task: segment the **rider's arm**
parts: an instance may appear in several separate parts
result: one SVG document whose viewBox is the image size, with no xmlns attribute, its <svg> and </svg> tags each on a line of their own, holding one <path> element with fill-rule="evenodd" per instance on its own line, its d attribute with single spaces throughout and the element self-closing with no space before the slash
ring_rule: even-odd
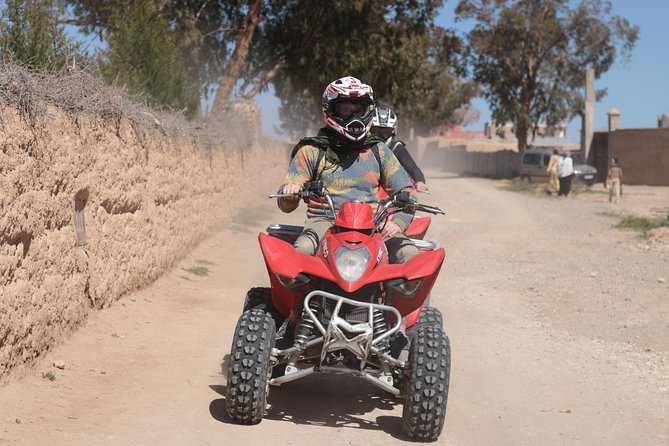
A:
<svg viewBox="0 0 669 446">
<path fill-rule="evenodd" d="M 304 183 L 310 179 L 317 160 L 318 148 L 306 145 L 300 148 L 290 163 L 287 173 L 282 186 L 280 187 L 279 192 L 285 192 L 287 188 L 292 192 L 301 188 Z M 295 197 L 287 197 L 279 198 L 277 202 L 279 209 L 287 213 L 294 211 L 299 206 L 299 199 L 296 195 Z M 294 187 L 286 187 L 292 185 Z"/>
<path fill-rule="evenodd" d="M 400 163 L 404 168 L 412 179 L 416 182 L 426 182 L 424 174 L 421 170 L 417 165 L 413 159 L 403 143 L 399 142 L 396 146 L 394 150 L 394 154 L 398 159 Z"/>
<path fill-rule="evenodd" d="M 417 201 L 416 192 L 411 182 L 408 174 L 402 166 L 397 158 L 389 148 L 384 144 L 380 144 L 379 154 L 381 159 L 381 168 L 383 171 L 381 186 L 392 194 L 405 190 L 409 191 L 413 201 Z M 413 218 L 413 215 L 406 213 L 399 213 L 394 215 L 393 222 L 397 224 L 403 232 L 407 229 Z"/>
</svg>

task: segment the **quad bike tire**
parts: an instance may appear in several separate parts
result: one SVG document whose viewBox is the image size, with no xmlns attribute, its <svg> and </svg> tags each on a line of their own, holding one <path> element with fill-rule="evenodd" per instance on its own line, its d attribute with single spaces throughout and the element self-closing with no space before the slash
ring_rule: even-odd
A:
<svg viewBox="0 0 669 446">
<path fill-rule="evenodd" d="M 438 309 L 434 307 L 426 306 L 422 310 L 417 321 L 413 326 L 429 326 L 441 328 L 443 327 L 443 318 L 442 313 Z"/>
<path fill-rule="evenodd" d="M 443 317 L 441 312 L 435 307 L 425 306 L 421 311 L 418 319 L 412 326 L 407 329 L 407 336 L 412 337 L 417 333 L 420 328 L 428 326 L 432 327 L 443 328 Z"/>
<path fill-rule="evenodd" d="M 422 326 L 412 339 L 409 354 L 409 368 L 405 381 L 405 394 L 402 421 L 402 429 L 413 441 L 424 442 L 436 441 L 442 431 L 445 418 L 450 378 L 450 358 L 451 354 L 449 339 L 440 327 Z"/>
<path fill-rule="evenodd" d="M 270 352 L 275 342 L 276 332 L 275 324 L 270 314 L 261 309 L 253 309 L 242 314 L 239 319 L 235 330 L 230 357 L 228 372 L 228 382 L 226 396 L 226 410 L 232 421 L 241 424 L 258 424 L 263 418 L 267 403 L 270 360 Z"/>
<path fill-rule="evenodd" d="M 286 317 L 279 312 L 273 305 L 272 300 L 271 288 L 265 287 L 254 287 L 248 291 L 244 301 L 243 314 L 254 309 L 259 309 L 264 311 L 271 316 L 275 323 L 277 332 L 286 319 Z"/>
<path fill-rule="evenodd" d="M 243 312 L 246 313 L 254 309 L 263 310 L 271 316 L 275 323 L 276 335 L 276 342 L 275 346 L 280 349 L 291 347 L 293 341 L 292 336 L 292 327 L 283 325 L 287 322 L 287 318 L 277 311 L 272 304 L 271 288 L 267 287 L 255 287 L 248 290 L 244 303 Z M 272 371 L 272 378 L 283 376 L 287 365 L 283 363 L 275 366 Z"/>
<path fill-rule="evenodd" d="M 273 305 L 272 300 L 271 288 L 261 287 L 256 287 L 250 289 L 247 293 L 244 304 L 243 313 L 246 313 L 254 309 L 263 310 L 271 316 L 275 323 L 276 330 L 278 331 L 287 318 L 279 312 Z"/>
<path fill-rule="evenodd" d="M 244 303 L 243 312 L 245 313 L 253 309 L 259 308 L 264 310 L 269 313 L 272 308 L 272 304 L 271 289 L 264 287 L 255 287 L 250 289 L 247 293 Z"/>
</svg>

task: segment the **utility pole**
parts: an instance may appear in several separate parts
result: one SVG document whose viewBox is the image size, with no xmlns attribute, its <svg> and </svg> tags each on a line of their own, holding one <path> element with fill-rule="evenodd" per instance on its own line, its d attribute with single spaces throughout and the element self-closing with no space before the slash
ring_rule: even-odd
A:
<svg viewBox="0 0 669 446">
<path fill-rule="evenodd" d="M 581 147 L 582 159 L 584 163 L 587 163 L 594 133 L 594 115 L 595 89 L 594 85 L 595 77 L 594 69 L 589 68 L 586 70 L 585 87 L 585 107 L 583 121 L 581 140 Z"/>
</svg>

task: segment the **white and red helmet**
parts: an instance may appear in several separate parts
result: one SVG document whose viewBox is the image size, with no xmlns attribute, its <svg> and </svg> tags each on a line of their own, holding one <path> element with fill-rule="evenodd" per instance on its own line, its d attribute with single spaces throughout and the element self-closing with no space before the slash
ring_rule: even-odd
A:
<svg viewBox="0 0 669 446">
<path fill-rule="evenodd" d="M 364 140 L 368 134 L 372 125 L 372 119 L 375 106 L 372 87 L 351 76 L 347 76 L 336 80 L 329 84 L 322 95 L 322 107 L 323 115 L 326 125 L 353 142 Z"/>
</svg>

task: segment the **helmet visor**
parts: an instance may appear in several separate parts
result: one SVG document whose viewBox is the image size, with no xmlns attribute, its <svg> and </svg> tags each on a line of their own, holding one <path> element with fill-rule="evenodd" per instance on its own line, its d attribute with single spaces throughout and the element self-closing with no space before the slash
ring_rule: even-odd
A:
<svg viewBox="0 0 669 446">
<path fill-rule="evenodd" d="M 392 137 L 394 133 L 394 129 L 390 127 L 371 126 L 371 133 L 385 140 L 386 140 Z"/>
<path fill-rule="evenodd" d="M 370 104 L 364 101 L 353 101 L 346 100 L 335 103 L 334 108 L 334 113 L 340 118 L 345 120 L 349 118 L 354 114 L 360 117 L 364 116 L 368 113 Z"/>
</svg>

